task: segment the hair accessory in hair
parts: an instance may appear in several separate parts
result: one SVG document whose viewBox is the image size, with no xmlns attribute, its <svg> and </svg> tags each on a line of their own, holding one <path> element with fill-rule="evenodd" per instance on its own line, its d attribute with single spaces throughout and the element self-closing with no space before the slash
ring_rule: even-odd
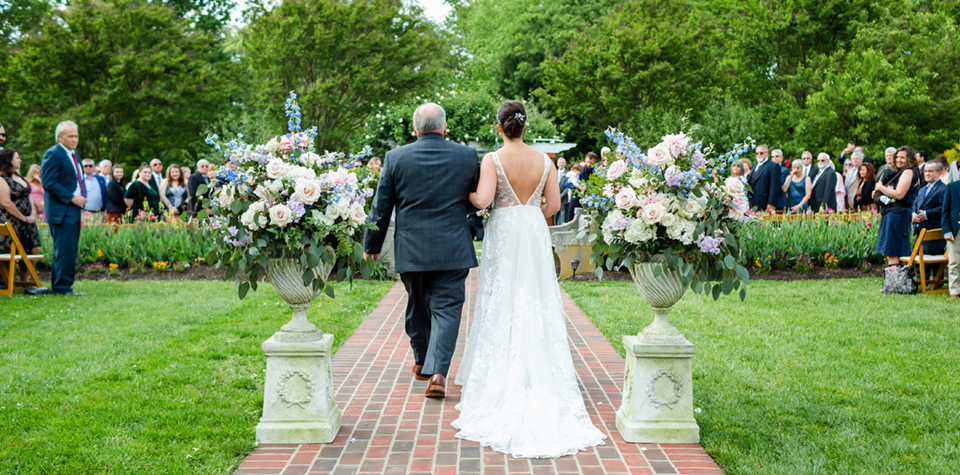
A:
<svg viewBox="0 0 960 475">
<path fill-rule="evenodd" d="M 517 112 L 516 114 L 515 112 L 514 118 L 518 119 L 521 123 L 524 123 L 526 119 L 526 116 L 523 114 L 519 112 Z"/>
</svg>

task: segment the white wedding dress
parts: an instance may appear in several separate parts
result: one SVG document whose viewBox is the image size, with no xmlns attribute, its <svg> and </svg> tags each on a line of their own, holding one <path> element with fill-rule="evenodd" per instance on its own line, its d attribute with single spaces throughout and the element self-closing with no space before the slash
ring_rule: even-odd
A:
<svg viewBox="0 0 960 475">
<path fill-rule="evenodd" d="M 548 229 L 540 207 L 542 193 L 550 168 L 550 159 L 544 154 L 544 172 L 537 189 L 525 204 L 521 204 L 504 173 L 498 156 L 493 153 L 497 176 L 497 190 L 485 233 L 474 316 L 456 380 L 462 387 L 461 402 L 455 407 L 461 414 L 451 425 L 459 430 L 456 437 L 478 442 L 495 450 L 521 458 L 552 458 L 575 453 L 588 447 L 603 444 L 604 435 L 593 425 L 584 405 L 572 360 Z"/>
</svg>

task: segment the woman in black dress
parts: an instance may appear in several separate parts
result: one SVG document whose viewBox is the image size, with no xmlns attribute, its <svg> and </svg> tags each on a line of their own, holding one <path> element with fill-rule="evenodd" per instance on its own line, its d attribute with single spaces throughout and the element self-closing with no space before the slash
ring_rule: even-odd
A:
<svg viewBox="0 0 960 475">
<path fill-rule="evenodd" d="M 147 213 L 144 218 L 147 220 L 152 220 L 151 215 L 155 217 L 159 214 L 160 204 L 159 194 L 150 187 L 149 182 L 153 177 L 150 167 L 145 165 L 138 170 L 138 179 L 129 185 L 123 197 L 134 220 L 136 220 L 140 217 L 141 212 Z M 147 204 L 146 209 L 144 205 L 145 200 Z"/>
<path fill-rule="evenodd" d="M 17 152 L 10 148 L 0 149 L 0 206 L 0 224 L 7 222 L 11 223 L 21 244 L 28 254 L 38 254 L 42 252 L 38 229 L 36 224 L 37 216 L 36 210 L 30 197 L 31 185 L 20 174 L 21 161 Z M 0 240 L 0 253 L 11 253 L 12 241 L 9 237 L 3 236 Z M 20 262 L 20 280 L 26 280 L 26 266 Z"/>
<path fill-rule="evenodd" d="M 123 215 L 126 212 L 128 207 L 125 201 L 124 196 L 126 191 L 123 182 L 125 173 L 124 168 L 120 165 L 113 165 L 111 172 L 111 178 L 107 186 L 106 223 L 120 223 Z"/>
</svg>

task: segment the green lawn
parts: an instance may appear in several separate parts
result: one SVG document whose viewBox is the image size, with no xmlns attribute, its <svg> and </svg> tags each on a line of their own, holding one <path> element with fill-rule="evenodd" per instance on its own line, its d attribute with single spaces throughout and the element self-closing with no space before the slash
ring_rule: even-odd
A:
<svg viewBox="0 0 960 475">
<path fill-rule="evenodd" d="M 880 278 L 788 282 L 752 281 L 746 302 L 726 297 L 717 302 L 689 291 L 671 313 L 671 321 L 697 348 L 693 363 L 695 407 L 703 408 L 697 416 L 703 447 L 728 474 L 952 474 L 960 472 L 960 305 L 948 303 L 945 295 L 923 296 L 880 295 Z M 562 285 L 622 355 L 622 334 L 634 334 L 652 321 L 652 310 L 641 300 L 632 283 L 595 282 L 567 283 Z"/>
<path fill-rule="evenodd" d="M 0 422 L 0 473 L 61 474 L 112 473 L 183 473 L 230 474 L 254 447 L 255 429 L 262 411 L 265 358 L 259 345 L 290 318 L 290 311 L 268 283 L 238 301 L 233 282 L 165 281 L 79 281 L 74 289 L 88 293 L 86 297 L 32 297 L 20 294 L 0 299 Z M 335 284 L 337 298 L 318 297 L 307 316 L 325 331 L 335 335 L 335 349 L 341 345 L 394 283 L 357 281 L 351 290 L 347 284 Z"/>
</svg>

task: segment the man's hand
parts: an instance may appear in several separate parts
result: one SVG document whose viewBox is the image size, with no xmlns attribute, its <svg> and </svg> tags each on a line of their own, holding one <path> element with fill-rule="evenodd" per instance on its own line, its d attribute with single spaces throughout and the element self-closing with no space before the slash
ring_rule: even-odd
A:
<svg viewBox="0 0 960 475">
<path fill-rule="evenodd" d="M 953 242 L 955 239 L 954 235 L 952 234 L 943 235 L 945 240 Z"/>
<path fill-rule="evenodd" d="M 70 202 L 75 205 L 81 208 L 83 208 L 87 202 L 86 198 L 83 197 L 78 195 L 73 197 Z"/>
<path fill-rule="evenodd" d="M 775 212 L 775 207 L 772 205 L 768 204 L 767 207 L 767 213 L 770 214 L 774 214 Z"/>
<path fill-rule="evenodd" d="M 855 150 L 855 145 L 851 143 L 848 143 L 847 147 L 844 149 L 842 153 L 845 155 L 851 153 Z"/>
<path fill-rule="evenodd" d="M 377 262 L 378 258 L 378 254 L 368 254 L 364 252 L 363 255 L 364 259 L 371 258 L 373 258 L 374 262 Z"/>
</svg>

